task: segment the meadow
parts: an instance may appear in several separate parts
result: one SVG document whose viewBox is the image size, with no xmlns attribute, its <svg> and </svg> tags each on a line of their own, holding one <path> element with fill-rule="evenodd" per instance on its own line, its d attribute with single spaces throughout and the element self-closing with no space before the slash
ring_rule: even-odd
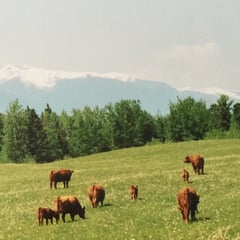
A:
<svg viewBox="0 0 240 240">
<path fill-rule="evenodd" d="M 172 240 L 185 239 L 240 239 L 240 179 L 239 175 L 240 159 L 240 140 L 210 140 L 149 145 L 143 147 L 123 149 L 79 158 L 62 160 L 46 164 L 1 164 L 0 187 L 0 239 L 9 240 L 23 240 L 90 239 L 120 240 L 163 239 Z M 54 207 L 54 197 L 71 194 L 77 196 L 82 206 L 86 206 L 86 219 L 82 220 L 77 215 L 74 222 L 70 221 L 70 216 L 66 215 L 66 223 L 61 222 L 57 224 L 38 226 L 37 215 L 38 207 Z M 177 191 L 186 185 L 195 188 L 200 197 L 198 208 L 197 221 L 187 224 L 182 220 L 177 201 Z M 64 189 L 62 183 L 58 183 L 58 189 L 50 189 L 48 175 L 51 170 L 61 168 L 72 169 L 74 172 L 68 188 Z M 87 194 L 87 187 L 93 183 L 100 183 L 104 185 L 106 192 L 106 196 L 103 207 L 92 209 Z M 196 175 L 193 171 L 192 166 L 182 162 L 187 154 L 201 153 L 205 158 L 205 175 Z M 131 184 L 139 184 L 139 198 L 135 201 L 130 200 L 128 189 Z M 190 183 L 184 183 L 181 177 L 181 171 L 184 167 L 190 172 Z"/>
</svg>

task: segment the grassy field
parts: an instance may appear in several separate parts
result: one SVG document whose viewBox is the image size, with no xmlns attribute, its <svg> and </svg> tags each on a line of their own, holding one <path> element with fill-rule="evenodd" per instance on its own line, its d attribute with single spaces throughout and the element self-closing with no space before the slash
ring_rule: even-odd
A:
<svg viewBox="0 0 240 240">
<path fill-rule="evenodd" d="M 86 239 L 132 240 L 151 239 L 174 239 L 240 239 L 240 178 L 239 174 L 240 162 L 240 140 L 210 140 L 206 141 L 175 143 L 155 145 L 138 148 L 132 148 L 120 150 L 79 158 L 38 165 L 34 164 L 0 164 L 0 239 L 17 240 Z M 86 219 L 82 220 L 77 215 L 74 222 L 70 222 L 70 216 L 66 215 L 66 223 L 56 223 L 39 227 L 37 220 L 37 207 L 54 207 L 53 201 L 55 197 L 70 194 L 76 195 L 82 205 L 86 207 Z M 197 221 L 187 224 L 182 221 L 177 202 L 177 191 L 185 185 L 181 178 L 181 171 L 184 167 L 190 172 L 190 181 L 188 185 L 195 188 L 200 197 L 198 208 Z M 58 184 L 59 188 L 50 190 L 48 176 L 51 169 L 68 168 L 74 171 L 68 190 L 63 188 L 62 183 Z M 86 193 L 88 186 L 93 183 L 100 183 L 104 185 L 106 190 L 106 197 L 103 208 L 92 209 Z M 205 175 L 195 175 L 190 164 L 183 164 L 184 157 L 188 154 L 201 153 L 205 158 Z M 139 199 L 135 202 L 130 200 L 128 193 L 129 184 L 139 184 Z"/>
</svg>

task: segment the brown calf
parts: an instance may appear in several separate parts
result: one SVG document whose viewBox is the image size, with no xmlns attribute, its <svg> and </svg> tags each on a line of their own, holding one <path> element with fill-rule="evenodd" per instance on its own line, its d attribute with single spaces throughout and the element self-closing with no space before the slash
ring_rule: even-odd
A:
<svg viewBox="0 0 240 240">
<path fill-rule="evenodd" d="M 189 172 L 185 169 L 183 169 L 182 172 L 182 177 L 184 181 L 184 182 L 188 182 L 189 180 Z"/>
<path fill-rule="evenodd" d="M 39 207 L 38 210 L 38 220 L 39 226 L 42 225 L 43 225 L 43 220 L 46 219 L 46 225 L 48 225 L 48 220 L 52 221 L 51 222 L 52 225 L 53 223 L 53 218 L 57 219 L 56 220 L 57 225 L 58 224 L 59 218 L 59 214 L 58 212 L 53 210 L 50 208 L 43 208 Z"/>
<path fill-rule="evenodd" d="M 130 197 L 132 200 L 136 200 L 138 196 L 138 185 L 132 185 L 129 187 L 129 191 Z"/>
</svg>

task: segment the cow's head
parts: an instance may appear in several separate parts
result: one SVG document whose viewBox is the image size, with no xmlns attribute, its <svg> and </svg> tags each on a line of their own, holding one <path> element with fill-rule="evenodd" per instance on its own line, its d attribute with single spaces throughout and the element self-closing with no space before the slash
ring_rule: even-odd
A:
<svg viewBox="0 0 240 240">
<path fill-rule="evenodd" d="M 85 206 L 80 208 L 79 216 L 83 219 L 85 219 Z"/>
<path fill-rule="evenodd" d="M 58 223 L 60 217 L 58 211 L 54 211 L 53 217 L 55 218 L 57 223 Z"/>
<path fill-rule="evenodd" d="M 190 163 L 190 157 L 188 156 L 186 156 L 184 162 L 185 163 Z"/>
</svg>

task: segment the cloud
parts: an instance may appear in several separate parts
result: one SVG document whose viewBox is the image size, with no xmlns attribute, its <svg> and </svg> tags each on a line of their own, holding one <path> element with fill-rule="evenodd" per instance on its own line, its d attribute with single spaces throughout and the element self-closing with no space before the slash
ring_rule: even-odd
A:
<svg viewBox="0 0 240 240">
<path fill-rule="evenodd" d="M 219 78 L 221 70 L 220 55 L 220 49 L 218 45 L 214 42 L 210 42 L 203 44 L 181 44 L 177 45 L 173 48 L 162 52 L 157 56 L 162 77 L 162 80 L 178 88 L 188 87 L 189 86 L 197 88 L 204 87 L 211 87 L 218 86 L 220 79 Z"/>
<path fill-rule="evenodd" d="M 194 89 L 215 88 L 229 89 L 229 76 L 231 73 L 230 69 L 223 63 L 223 55 L 221 47 L 213 41 L 197 44 L 178 44 L 170 48 L 159 49 L 153 54 L 152 58 L 145 62 L 143 66 L 136 68 L 132 75 L 136 76 L 141 79 L 149 79 L 166 83 L 177 89 L 189 87 Z"/>
</svg>

